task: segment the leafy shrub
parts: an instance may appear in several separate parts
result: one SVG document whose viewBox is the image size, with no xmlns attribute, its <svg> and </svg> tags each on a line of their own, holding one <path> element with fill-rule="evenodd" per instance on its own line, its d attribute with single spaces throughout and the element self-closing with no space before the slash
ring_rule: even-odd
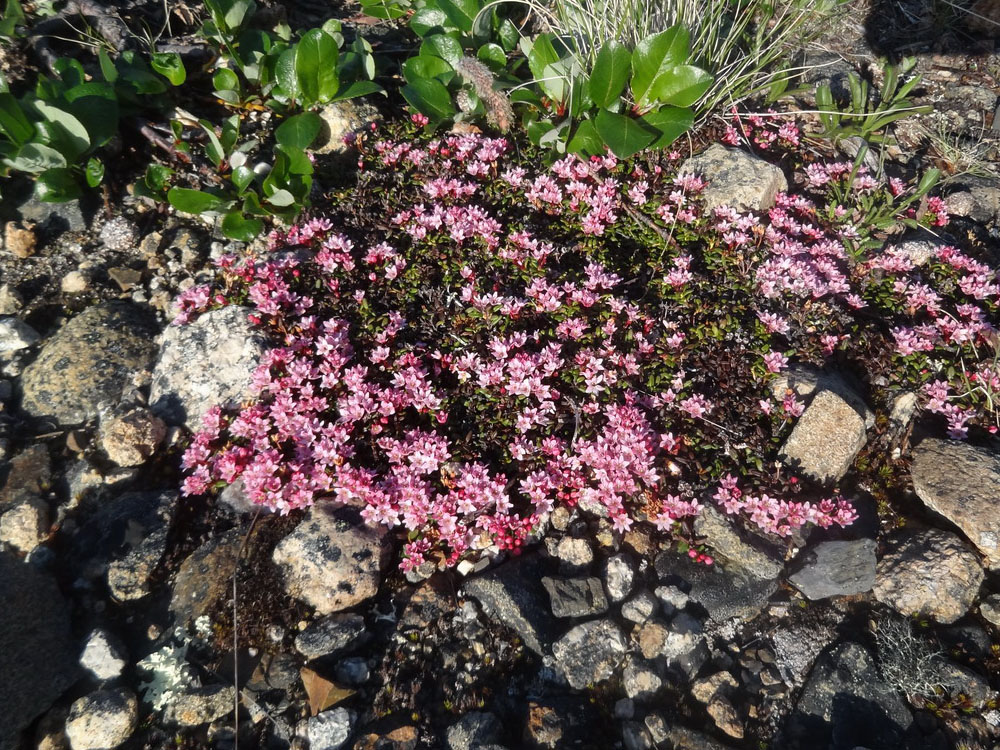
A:
<svg viewBox="0 0 1000 750">
<path fill-rule="evenodd" d="M 57 77 L 39 76 L 34 89 L 19 99 L 8 92 L 0 92 L 0 177 L 12 171 L 36 175 L 36 194 L 41 200 L 53 202 L 65 201 L 81 196 L 84 184 L 94 188 L 103 181 L 104 167 L 98 152 L 118 131 L 120 119 L 143 109 L 163 104 L 162 95 L 169 89 L 170 80 L 183 81 L 183 67 L 177 55 L 163 55 L 154 60 L 156 70 L 165 72 L 170 78 L 160 74 L 135 53 L 126 50 L 114 63 L 102 50 L 98 56 L 103 80 L 89 80 L 80 61 L 60 58 L 56 63 Z"/>
<path fill-rule="evenodd" d="M 275 217 L 287 222 L 293 221 L 308 204 L 312 183 L 313 165 L 306 151 L 318 135 L 321 120 L 315 113 L 305 112 L 286 119 L 274 132 L 275 144 L 270 162 L 250 163 L 251 154 L 260 146 L 256 140 L 239 142 L 240 119 L 236 114 L 225 121 L 218 135 L 207 120 L 200 123 L 208 138 L 205 153 L 217 171 L 219 186 L 205 190 L 174 186 L 164 196 L 175 209 L 193 214 L 222 215 L 221 230 L 228 237 L 249 242 L 264 230 L 264 217 Z"/>
</svg>

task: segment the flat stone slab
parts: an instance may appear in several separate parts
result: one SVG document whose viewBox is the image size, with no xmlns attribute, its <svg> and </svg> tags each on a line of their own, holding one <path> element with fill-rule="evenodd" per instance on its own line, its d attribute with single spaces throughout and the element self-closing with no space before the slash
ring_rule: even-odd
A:
<svg viewBox="0 0 1000 750">
<path fill-rule="evenodd" d="M 959 442 L 927 438 L 914 449 L 911 471 L 914 489 L 921 501 L 956 525 L 987 559 L 990 570 L 1000 569 L 1000 456 L 988 450 Z"/>
</svg>

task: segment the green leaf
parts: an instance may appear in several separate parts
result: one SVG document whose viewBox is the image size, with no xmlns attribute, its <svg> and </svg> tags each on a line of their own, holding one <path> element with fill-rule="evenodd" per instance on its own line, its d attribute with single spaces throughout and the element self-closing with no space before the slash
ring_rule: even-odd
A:
<svg viewBox="0 0 1000 750">
<path fill-rule="evenodd" d="M 463 32 L 468 33 L 472 31 L 474 21 L 480 9 L 480 3 L 475 0 L 435 0 L 436 4 L 446 15 L 453 25 Z"/>
<path fill-rule="evenodd" d="M 402 87 L 401 92 L 408 103 L 435 123 L 452 118 L 456 113 L 450 94 L 443 84 L 434 79 L 421 79 L 408 84 Z"/>
<path fill-rule="evenodd" d="M 292 47 L 281 53 L 275 66 L 275 76 L 278 84 L 287 96 L 292 99 L 297 99 L 299 96 L 299 88 L 295 70 L 296 48 Z"/>
<path fill-rule="evenodd" d="M 98 59 L 102 74 L 105 80 L 109 83 L 114 83 L 118 77 L 118 71 L 115 65 L 104 49 L 100 48 L 98 52 Z"/>
<path fill-rule="evenodd" d="M 186 79 L 186 71 L 179 53 L 153 53 L 151 57 L 151 65 L 154 70 L 162 75 L 169 80 L 172 85 L 177 86 L 183 84 Z"/>
<path fill-rule="evenodd" d="M 340 89 L 330 102 L 334 102 L 364 96 L 376 93 L 385 93 L 385 89 L 373 81 L 367 80 L 361 80 L 359 81 L 354 81 L 345 88 Z"/>
<path fill-rule="evenodd" d="M 530 69 L 536 80 L 546 78 L 545 72 L 546 68 L 559 62 L 560 58 L 554 47 L 551 34 L 544 33 L 539 35 L 532 41 L 526 37 L 521 42 L 523 48 L 527 48 L 526 55 L 528 59 Z"/>
<path fill-rule="evenodd" d="M 299 89 L 304 100 L 311 103 L 318 102 L 327 103 L 336 93 L 339 86 L 337 67 L 339 52 L 335 41 L 330 35 L 319 29 L 313 29 L 305 34 L 297 45 L 295 61 L 295 71 Z"/>
<path fill-rule="evenodd" d="M 658 137 L 649 147 L 657 149 L 664 148 L 672 143 L 681 135 L 692 127 L 694 120 L 694 113 L 689 109 L 665 106 L 656 111 L 648 113 L 640 118 L 642 122 L 659 133 Z"/>
<path fill-rule="evenodd" d="M 152 95 L 163 93 L 167 90 L 167 85 L 162 78 L 155 74 L 142 57 L 137 56 L 133 51 L 129 50 L 121 53 L 117 63 L 121 83 L 127 84 L 139 94 Z"/>
<path fill-rule="evenodd" d="M 431 6 L 427 6 L 418 10 L 411 18 L 409 24 L 410 28 L 417 36 L 422 38 L 433 32 L 442 32 L 448 19 L 444 11 L 436 7 Z"/>
<path fill-rule="evenodd" d="M 609 107 L 618 101 L 629 76 L 631 64 L 631 55 L 623 45 L 616 41 L 609 41 L 601 49 L 598 54 L 590 77 L 589 86 L 590 96 L 596 106 L 603 108 Z"/>
<path fill-rule="evenodd" d="M 231 176 L 231 180 L 236 187 L 241 195 L 254 180 L 256 176 L 252 169 L 245 166 L 240 166 L 233 169 Z"/>
<path fill-rule="evenodd" d="M 67 92 L 67 108 L 84 126 L 88 134 L 92 148 L 97 148 L 105 144 L 119 131 L 119 103 L 109 84 L 97 82 L 83 84 Z"/>
<path fill-rule="evenodd" d="M 689 107 L 699 100 L 704 93 L 710 88 L 714 80 L 712 76 L 702 69 L 689 65 L 679 65 L 672 69 L 669 74 L 658 79 L 658 85 L 653 92 L 653 98 L 656 102 L 681 107 Z"/>
<path fill-rule="evenodd" d="M 410 83 L 422 79 L 437 79 L 446 84 L 454 77 L 455 71 L 449 63 L 437 55 L 425 55 L 421 54 L 407 59 L 402 65 L 402 70 L 405 80 Z"/>
<path fill-rule="evenodd" d="M 408 3 L 404 4 L 393 0 L 361 0 L 361 5 L 362 9 L 365 14 L 374 18 L 389 20 L 394 20 L 406 15 Z"/>
<path fill-rule="evenodd" d="M 266 202 L 278 207 L 284 207 L 291 206 L 295 201 L 295 197 L 289 190 L 283 189 L 278 189 L 273 194 L 266 198 Z"/>
<path fill-rule="evenodd" d="M 659 88 L 662 84 L 660 80 L 671 73 L 672 69 L 686 61 L 689 48 L 689 34 L 683 27 L 675 26 L 638 42 L 632 55 L 632 73 L 631 88 L 634 100 L 641 106 L 646 106 L 654 99 Z"/>
<path fill-rule="evenodd" d="M 19 0 L 7 0 L 3 15 L 0 19 L 0 36 L 4 36 L 11 37 L 15 35 L 15 26 L 24 24 L 26 19 Z"/>
<path fill-rule="evenodd" d="M 50 203 L 63 202 L 78 198 L 82 195 L 82 189 L 69 168 L 57 168 L 48 170 L 38 176 L 35 188 L 36 197 L 41 201 Z"/>
<path fill-rule="evenodd" d="M 286 119 L 275 131 L 275 136 L 278 143 L 288 148 L 303 151 L 311 145 L 317 136 L 321 126 L 321 118 L 313 112 L 305 112 Z"/>
<path fill-rule="evenodd" d="M 500 43 L 506 52 L 512 52 L 517 48 L 521 38 L 521 33 L 513 23 L 508 19 L 504 18 L 500 23 L 496 33 Z"/>
<path fill-rule="evenodd" d="M 250 218 L 244 217 L 240 211 L 230 211 L 224 215 L 221 224 L 222 233 L 228 238 L 249 243 L 263 231 L 263 223 L 261 219 Z"/>
<path fill-rule="evenodd" d="M 593 120 L 584 120 L 579 125 L 573 136 L 570 140 L 567 149 L 571 153 L 587 156 L 598 155 L 604 154 L 604 142 L 596 129 Z"/>
<path fill-rule="evenodd" d="M 435 55 L 443 59 L 453 66 L 457 66 L 464 53 L 461 43 L 454 37 L 442 34 L 438 34 L 425 38 L 420 47 L 419 55 Z"/>
<path fill-rule="evenodd" d="M 656 139 L 658 134 L 638 120 L 603 109 L 598 112 L 594 121 L 596 130 L 602 139 L 616 156 L 623 159 L 630 157 L 652 144 Z"/>
<path fill-rule="evenodd" d="M 53 106 L 43 101 L 35 101 L 31 105 L 43 120 L 35 126 L 41 132 L 48 131 L 49 144 L 63 152 L 70 159 L 85 153 L 91 144 L 89 135 L 85 126 L 71 113 Z"/>
<path fill-rule="evenodd" d="M 227 206 L 228 202 L 218 196 L 203 191 L 185 188 L 173 187 L 167 192 L 167 199 L 174 208 L 180 211 L 193 214 L 197 214 L 220 211 Z"/>
<path fill-rule="evenodd" d="M 0 131 L 14 143 L 18 145 L 22 145 L 31 139 L 35 132 L 33 127 L 21 108 L 14 96 L 4 91 L 0 96 Z"/>
<path fill-rule="evenodd" d="M 42 143 L 30 142 L 21 147 L 14 159 L 5 159 L 4 163 L 16 170 L 32 173 L 37 173 L 49 170 L 66 167 L 67 161 L 64 155 L 58 151 Z"/>
<path fill-rule="evenodd" d="M 239 91 L 240 88 L 239 79 L 235 72 L 227 68 L 220 68 L 213 74 L 213 85 L 216 91 Z"/>
<path fill-rule="evenodd" d="M 78 60 L 71 58 L 59 58 L 55 62 L 53 67 L 64 84 L 68 87 L 78 86 L 88 80 L 82 64 Z"/>
<path fill-rule="evenodd" d="M 146 185 L 151 189 L 157 191 L 161 191 L 165 188 L 170 177 L 175 171 L 164 165 L 152 163 L 147 166 L 147 168 L 143 178 Z"/>
<path fill-rule="evenodd" d="M 477 50 L 477 58 L 488 66 L 495 72 L 502 72 L 506 66 L 507 60 L 506 54 L 500 45 L 491 42 L 483 45 Z"/>
<path fill-rule="evenodd" d="M 224 21 L 227 28 L 233 30 L 239 28 L 253 13 L 256 7 L 255 3 L 251 0 L 236 0 L 229 3 L 229 7 L 225 12 Z"/>
<path fill-rule="evenodd" d="M 205 153 L 218 170 L 221 166 L 223 161 L 226 157 L 226 152 L 222 144 L 211 123 L 207 120 L 199 120 L 199 122 L 209 141 L 205 146 Z"/>
<path fill-rule="evenodd" d="M 98 186 L 103 180 L 105 172 L 104 164 L 100 160 L 95 157 L 91 157 L 88 161 L 85 170 L 85 176 L 88 186 L 93 188 Z"/>
</svg>

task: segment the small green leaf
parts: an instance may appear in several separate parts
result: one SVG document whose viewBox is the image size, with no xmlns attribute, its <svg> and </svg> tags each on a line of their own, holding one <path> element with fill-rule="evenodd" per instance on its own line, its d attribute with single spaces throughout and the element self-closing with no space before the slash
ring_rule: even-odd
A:
<svg viewBox="0 0 1000 750">
<path fill-rule="evenodd" d="M 477 50 L 477 58 L 488 66 L 495 72 L 502 72 L 506 66 L 507 58 L 506 54 L 500 45 L 491 42 L 483 45 Z"/>
<path fill-rule="evenodd" d="M 339 86 L 337 67 L 339 52 L 335 41 L 330 35 L 319 29 L 313 29 L 305 34 L 296 47 L 295 68 L 299 91 L 306 102 L 328 102 L 336 93 Z"/>
<path fill-rule="evenodd" d="M 169 203 L 176 209 L 183 212 L 194 214 L 219 211 L 225 208 L 228 202 L 218 196 L 203 191 L 185 188 L 173 187 L 168 191 L 167 196 Z"/>
<path fill-rule="evenodd" d="M 454 26 L 463 32 L 470 33 L 473 27 L 473 23 L 481 7 L 477 0 L 434 0 L 439 8 L 443 11 Z"/>
<path fill-rule="evenodd" d="M 616 41 L 609 41 L 601 49 L 598 54 L 590 77 L 589 86 L 590 96 L 596 106 L 603 108 L 609 107 L 618 101 L 629 76 L 631 64 L 631 55 L 623 45 Z"/>
<path fill-rule="evenodd" d="M 26 19 L 19 0 L 7 0 L 3 15 L 0 19 L 0 36 L 5 36 L 10 37 L 14 36 L 16 26 L 24 24 Z"/>
<path fill-rule="evenodd" d="M 245 166 L 240 166 L 233 169 L 231 176 L 231 180 L 236 187 L 241 195 L 254 180 L 256 176 L 252 169 Z"/>
<path fill-rule="evenodd" d="M 457 66 L 464 53 L 461 43 L 454 37 L 442 34 L 435 34 L 424 39 L 420 47 L 419 55 L 435 55 L 445 60 L 453 67 Z"/>
<path fill-rule="evenodd" d="M 261 219 L 244 217 L 240 211 L 230 211 L 224 215 L 221 224 L 222 233 L 228 238 L 249 243 L 263 232 L 263 223 Z"/>
<path fill-rule="evenodd" d="M 402 65 L 402 70 L 405 80 L 411 83 L 417 80 L 435 78 L 446 84 L 454 77 L 455 71 L 449 63 L 437 55 L 427 54 L 429 55 L 418 55 L 408 58 Z"/>
<path fill-rule="evenodd" d="M 657 149 L 664 148 L 672 143 L 681 135 L 692 127 L 694 120 L 694 113 L 689 109 L 685 109 L 669 106 L 665 106 L 656 111 L 648 113 L 639 119 L 659 134 L 649 148 Z"/>
<path fill-rule="evenodd" d="M 660 103 L 681 107 L 689 107 L 696 103 L 711 86 L 714 80 L 712 76 L 702 69 L 689 65 L 679 65 L 672 69 L 668 75 L 663 76 L 658 79 L 658 84 L 652 92 L 652 99 Z"/>
<path fill-rule="evenodd" d="M 50 169 L 39 175 L 36 182 L 35 191 L 36 196 L 40 201 L 53 203 L 69 201 L 80 197 L 83 193 L 82 189 L 69 168 Z"/>
<path fill-rule="evenodd" d="M 684 63 L 688 57 L 689 43 L 689 34 L 682 26 L 674 26 L 664 31 L 646 38 L 637 44 L 632 55 L 632 74 L 631 87 L 634 100 L 641 106 L 647 105 L 653 100 L 656 91 L 661 84 L 660 79 L 668 75 L 675 67 Z"/>
<path fill-rule="evenodd" d="M 447 16 L 441 9 L 431 6 L 427 6 L 418 10 L 411 18 L 409 24 L 411 29 L 417 36 L 422 38 L 433 32 L 442 32 L 447 21 Z"/>
<path fill-rule="evenodd" d="M 165 188 L 170 177 L 175 171 L 164 165 L 152 163 L 147 166 L 144 176 L 144 183 L 151 189 L 157 191 L 161 191 Z"/>
<path fill-rule="evenodd" d="M 24 113 L 14 96 L 4 91 L 0 96 L 0 131 L 16 144 L 21 145 L 30 140 L 34 134 L 34 128 Z"/>
<path fill-rule="evenodd" d="M 435 123 L 452 118 L 456 113 L 450 94 L 443 84 L 434 79 L 421 79 L 408 84 L 402 87 L 401 92 L 408 103 Z"/>
<path fill-rule="evenodd" d="M 598 155 L 604 155 L 604 142 L 597 131 L 592 120 L 584 120 L 579 125 L 573 136 L 570 140 L 567 149 L 570 153 L 587 156 Z"/>
<path fill-rule="evenodd" d="M 505 17 L 500 23 L 496 33 L 499 40 L 506 52 L 512 52 L 517 48 L 521 38 L 521 33 L 513 23 Z"/>
<path fill-rule="evenodd" d="M 35 142 L 29 142 L 19 149 L 15 157 L 11 159 L 5 159 L 4 163 L 16 170 L 32 173 L 36 173 L 66 167 L 67 161 L 64 155 L 58 151 L 46 145 Z"/>
<path fill-rule="evenodd" d="M 599 135 L 617 157 L 624 159 L 629 157 L 649 146 L 655 141 L 658 135 L 638 120 L 603 109 L 598 112 L 594 121 L 596 130 Z"/>
<path fill-rule="evenodd" d="M 235 72 L 227 68 L 220 68 L 213 74 L 213 86 L 218 91 L 239 91 L 240 88 L 239 79 Z"/>
<path fill-rule="evenodd" d="M 186 71 L 179 53 L 153 53 L 151 56 L 151 65 L 154 70 L 168 79 L 172 85 L 178 86 L 184 83 L 186 79 Z"/>
<path fill-rule="evenodd" d="M 85 126 L 71 113 L 42 101 L 35 101 L 31 105 L 43 120 L 36 125 L 40 132 L 47 132 L 49 144 L 66 154 L 68 158 L 73 158 L 87 151 L 91 144 L 90 137 Z"/>
<path fill-rule="evenodd" d="M 319 132 L 321 125 L 321 118 L 313 112 L 304 112 L 286 119 L 275 131 L 275 136 L 278 143 L 292 149 L 303 151 L 312 144 Z"/>
<path fill-rule="evenodd" d="M 279 189 L 265 199 L 267 202 L 278 207 L 286 207 L 291 205 L 295 202 L 295 198 L 291 192 L 285 189 Z"/>
<path fill-rule="evenodd" d="M 330 102 L 334 102 L 364 96 L 376 93 L 385 93 L 385 89 L 373 81 L 367 80 L 361 80 L 353 82 L 346 87 L 339 90 Z"/>
<path fill-rule="evenodd" d="M 89 187 L 97 187 L 103 180 L 105 172 L 104 164 L 100 160 L 95 157 L 91 157 L 88 161 L 85 170 L 85 175 L 86 181 Z"/>
<path fill-rule="evenodd" d="M 297 99 L 299 96 L 299 88 L 295 70 L 296 48 L 292 47 L 281 53 L 275 66 L 275 76 L 278 84 L 287 96 L 292 99 Z"/>
</svg>

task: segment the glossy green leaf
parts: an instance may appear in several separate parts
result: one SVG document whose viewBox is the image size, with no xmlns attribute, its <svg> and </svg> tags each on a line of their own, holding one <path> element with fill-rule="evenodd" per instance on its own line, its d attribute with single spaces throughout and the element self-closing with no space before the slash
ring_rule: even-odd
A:
<svg viewBox="0 0 1000 750">
<path fill-rule="evenodd" d="M 119 102 L 108 84 L 95 82 L 83 84 L 67 93 L 67 108 L 84 126 L 88 134 L 92 148 L 97 148 L 107 143 L 119 131 Z"/>
<path fill-rule="evenodd" d="M 536 80 L 545 78 L 545 71 L 547 67 L 558 63 L 560 58 L 552 42 L 552 34 L 540 34 L 532 40 L 525 37 L 522 41 L 522 48 L 526 48 L 526 53 L 530 69 Z"/>
<path fill-rule="evenodd" d="M 424 39 L 419 51 L 419 55 L 435 55 L 443 59 L 453 66 L 457 66 L 464 53 L 461 43 L 454 37 L 442 34 L 435 34 Z"/>
<path fill-rule="evenodd" d="M 103 180 L 105 172 L 104 163 L 95 157 L 91 157 L 88 161 L 85 170 L 85 178 L 88 185 L 93 188 L 98 186 Z"/>
<path fill-rule="evenodd" d="M 694 114 L 690 109 L 665 106 L 656 111 L 648 113 L 639 119 L 659 134 L 649 148 L 664 148 L 674 142 L 678 137 L 691 128 L 694 122 Z"/>
<path fill-rule="evenodd" d="M 507 61 L 507 56 L 503 49 L 500 45 L 491 42 L 483 45 L 477 50 L 477 58 L 488 66 L 495 72 L 501 72 L 505 68 Z"/>
<path fill-rule="evenodd" d="M 4 91 L 0 96 L 0 131 L 15 144 L 20 145 L 30 140 L 34 134 L 34 128 L 21 108 L 14 96 Z"/>
<path fill-rule="evenodd" d="M 451 24 L 463 32 L 468 33 L 472 31 L 474 21 L 481 7 L 480 3 L 476 0 L 435 0 L 436 4 L 446 15 Z"/>
<path fill-rule="evenodd" d="M 401 92 L 408 103 L 435 123 L 452 118 L 456 113 L 450 94 L 442 83 L 434 79 L 421 79 L 408 84 L 402 87 Z"/>
<path fill-rule="evenodd" d="M 240 87 L 238 75 L 235 72 L 227 68 L 220 68 L 213 74 L 213 85 L 216 91 L 238 91 Z"/>
<path fill-rule="evenodd" d="M 431 6 L 427 6 L 418 10 L 411 18 L 409 24 L 412 31 L 418 36 L 422 38 L 430 34 L 443 32 L 448 19 L 446 14 L 441 9 Z"/>
<path fill-rule="evenodd" d="M 339 51 L 333 37 L 319 29 L 313 29 L 303 36 L 296 48 L 295 69 L 299 90 L 303 99 L 308 102 L 328 102 L 336 94 L 339 84 L 337 69 Z"/>
<path fill-rule="evenodd" d="M 689 33 L 678 25 L 638 42 L 633 52 L 631 61 L 632 67 L 631 88 L 634 100 L 641 106 L 648 105 L 655 97 L 656 92 L 661 85 L 661 79 L 669 75 L 673 68 L 686 62 L 689 49 Z"/>
<path fill-rule="evenodd" d="M 264 200 L 270 204 L 279 207 L 285 207 L 290 206 L 296 201 L 294 196 L 288 189 L 278 189 Z"/>
<path fill-rule="evenodd" d="M 507 53 L 514 51 L 517 48 L 521 38 L 521 33 L 513 23 L 508 19 L 504 18 L 500 23 L 496 33 L 501 45 Z"/>
<path fill-rule="evenodd" d="M 275 131 L 275 136 L 278 143 L 289 148 L 303 151 L 311 145 L 318 134 L 321 127 L 321 118 L 313 112 L 304 112 L 286 119 Z"/>
<path fill-rule="evenodd" d="M 221 224 L 221 231 L 227 237 L 238 241 L 251 242 L 263 231 L 263 223 L 261 219 L 244 217 L 240 211 L 230 211 L 224 215 Z"/>
<path fill-rule="evenodd" d="M 596 106 L 603 108 L 610 107 L 619 100 L 631 71 L 631 56 L 625 46 L 616 41 L 610 41 L 605 44 L 598 53 L 593 69 L 590 76 L 589 89 L 590 96 Z"/>
<path fill-rule="evenodd" d="M 162 191 L 166 186 L 170 177 L 175 171 L 164 165 L 153 163 L 148 165 L 143 180 L 150 189 L 157 191 Z"/>
<path fill-rule="evenodd" d="M 292 99 L 297 99 L 300 94 L 295 70 L 296 48 L 292 47 L 281 53 L 275 66 L 275 76 L 278 84 L 286 95 Z"/>
<path fill-rule="evenodd" d="M 427 54 L 411 57 L 402 64 L 402 70 L 405 80 L 411 83 L 417 80 L 435 78 L 446 84 L 454 77 L 455 72 L 451 65 L 439 56 Z"/>
<path fill-rule="evenodd" d="M 16 26 L 24 24 L 26 19 L 21 5 L 19 0 L 7 0 L 3 14 L 0 18 L 0 36 L 5 36 L 10 37 L 14 36 Z"/>
<path fill-rule="evenodd" d="M 69 201 L 81 197 L 83 190 L 69 168 L 57 168 L 48 170 L 38 176 L 35 187 L 35 195 L 40 201 L 53 203 Z"/>
<path fill-rule="evenodd" d="M 182 59 L 178 53 L 153 53 L 151 56 L 151 65 L 154 70 L 169 80 L 172 85 L 178 86 L 184 83 L 186 79 L 186 71 Z"/>
<path fill-rule="evenodd" d="M 226 207 L 227 201 L 215 195 L 203 191 L 186 188 L 172 187 L 167 194 L 167 199 L 174 208 L 180 211 L 193 214 L 200 214 L 206 212 L 220 211 Z"/>
<path fill-rule="evenodd" d="M 73 58 L 59 58 L 55 62 L 53 67 L 64 84 L 68 87 L 74 87 L 86 82 L 87 78 L 86 73 L 81 63 L 77 60 Z"/>
<path fill-rule="evenodd" d="M 604 154 L 604 142 L 596 129 L 593 120 L 583 120 L 579 125 L 568 145 L 567 150 L 572 153 L 585 156 L 600 155 Z"/>
<path fill-rule="evenodd" d="M 353 81 L 346 87 L 340 89 L 330 101 L 334 102 L 364 96 L 376 93 L 385 93 L 385 89 L 373 81 L 367 80 Z"/>
<path fill-rule="evenodd" d="M 255 179 L 255 173 L 248 167 L 244 166 L 240 166 L 233 169 L 231 175 L 231 180 L 236 187 L 241 195 Z"/>
<path fill-rule="evenodd" d="M 630 157 L 652 144 L 656 139 L 658 134 L 636 119 L 602 109 L 597 114 L 594 121 L 596 131 L 615 155 L 622 159 Z"/>
<path fill-rule="evenodd" d="M 711 86 L 714 80 L 712 76 L 702 69 L 689 65 L 679 65 L 672 69 L 668 75 L 663 76 L 658 79 L 658 84 L 652 94 L 653 101 L 680 107 L 689 107 L 696 103 Z"/>
<path fill-rule="evenodd" d="M 155 74 L 142 57 L 137 55 L 132 50 L 122 52 L 118 59 L 117 66 L 120 76 L 120 85 L 126 84 L 140 94 L 149 95 L 164 93 L 167 89 L 167 85 L 162 78 Z"/>
</svg>

